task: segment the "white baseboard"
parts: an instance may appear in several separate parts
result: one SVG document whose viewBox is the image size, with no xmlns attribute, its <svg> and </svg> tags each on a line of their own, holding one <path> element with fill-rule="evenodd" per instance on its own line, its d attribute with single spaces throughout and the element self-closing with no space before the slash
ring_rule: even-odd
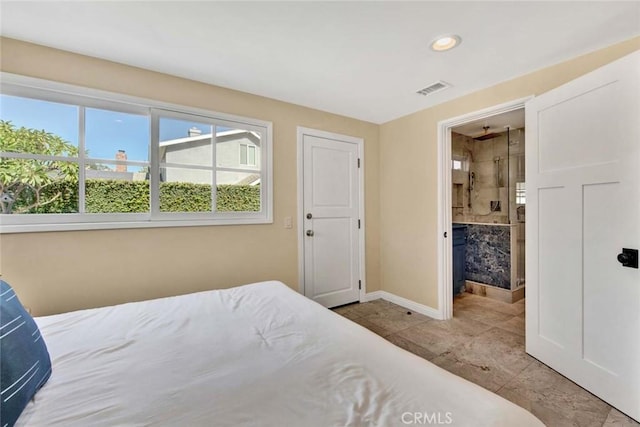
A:
<svg viewBox="0 0 640 427">
<path fill-rule="evenodd" d="M 379 299 L 384 299 L 383 296 L 384 291 L 375 291 L 373 292 L 367 293 L 361 298 L 360 302 L 368 302 Z"/>
<path fill-rule="evenodd" d="M 434 319 L 440 320 L 444 319 L 442 313 L 438 310 L 426 305 L 420 304 L 410 300 L 385 291 L 375 291 L 370 293 L 365 294 L 361 301 L 362 302 L 367 302 L 379 299 L 383 299 L 413 311 L 414 312 L 425 315 Z"/>
</svg>

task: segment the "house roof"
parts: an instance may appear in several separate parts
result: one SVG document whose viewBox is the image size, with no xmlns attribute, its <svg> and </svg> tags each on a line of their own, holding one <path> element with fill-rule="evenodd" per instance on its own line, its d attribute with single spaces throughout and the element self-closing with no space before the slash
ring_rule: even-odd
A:
<svg viewBox="0 0 640 427">
<path fill-rule="evenodd" d="M 259 183 L 260 183 L 261 175 L 259 174 L 251 174 L 249 175 L 243 179 L 237 182 L 235 185 L 255 185 Z"/>
<path fill-rule="evenodd" d="M 260 141 L 260 136 L 256 132 L 237 129 L 225 131 L 216 133 L 216 138 L 218 142 L 225 142 L 231 139 L 238 139 L 231 137 L 245 135 L 258 145 Z M 181 144 L 206 140 L 212 138 L 212 132 L 207 134 L 204 134 L 193 136 L 162 141 L 159 143 L 160 147 L 164 147 Z"/>
</svg>

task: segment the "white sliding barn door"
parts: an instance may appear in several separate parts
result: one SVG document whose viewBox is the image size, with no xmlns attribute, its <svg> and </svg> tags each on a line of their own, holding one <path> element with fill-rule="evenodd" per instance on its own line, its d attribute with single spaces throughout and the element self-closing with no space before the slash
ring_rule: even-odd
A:
<svg viewBox="0 0 640 427">
<path fill-rule="evenodd" d="M 527 261 L 526 342 L 527 352 L 630 416 L 640 421 L 640 269 L 623 266 L 617 257 L 624 249 L 640 248 L 640 53 L 636 52 L 536 98 L 526 104 Z"/>
</svg>

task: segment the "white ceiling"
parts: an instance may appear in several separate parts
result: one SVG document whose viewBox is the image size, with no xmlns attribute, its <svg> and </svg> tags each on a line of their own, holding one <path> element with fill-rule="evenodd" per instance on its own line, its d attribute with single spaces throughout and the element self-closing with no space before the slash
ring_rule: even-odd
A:
<svg viewBox="0 0 640 427">
<path fill-rule="evenodd" d="M 512 111 L 466 123 L 453 129 L 455 132 L 474 138 L 485 134 L 484 126 L 488 126 L 490 128 L 485 133 L 498 133 L 505 132 L 507 126 L 511 129 L 525 128 L 525 113 L 524 109 L 518 109 Z"/>
<path fill-rule="evenodd" d="M 0 33 L 5 36 L 145 68 L 298 104 L 377 123 L 384 122 L 640 34 L 640 1 L 498 2 L 397 2 L 207 2 L 161 1 L 145 2 L 92 2 L 78 1 L 14 2 L 1 0 Z M 459 47 L 449 52 L 437 53 L 430 50 L 429 41 L 444 33 L 457 33 L 464 39 Z M 427 97 L 414 92 L 438 80 L 450 83 L 453 87 Z"/>
</svg>

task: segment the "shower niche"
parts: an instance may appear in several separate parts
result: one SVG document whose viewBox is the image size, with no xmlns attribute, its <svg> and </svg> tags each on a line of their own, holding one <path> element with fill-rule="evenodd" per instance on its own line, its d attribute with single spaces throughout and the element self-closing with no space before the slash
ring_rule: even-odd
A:
<svg viewBox="0 0 640 427">
<path fill-rule="evenodd" d="M 526 203 L 524 159 L 525 150 L 524 127 L 524 112 L 507 112 L 507 116 L 487 119 L 494 122 L 507 121 L 516 122 L 515 126 L 498 126 L 487 123 L 469 123 L 454 129 L 452 133 L 452 220 L 454 227 L 465 227 L 467 236 L 465 256 L 465 284 L 462 290 L 509 302 L 514 302 L 524 297 L 525 273 L 524 230 Z"/>
</svg>

